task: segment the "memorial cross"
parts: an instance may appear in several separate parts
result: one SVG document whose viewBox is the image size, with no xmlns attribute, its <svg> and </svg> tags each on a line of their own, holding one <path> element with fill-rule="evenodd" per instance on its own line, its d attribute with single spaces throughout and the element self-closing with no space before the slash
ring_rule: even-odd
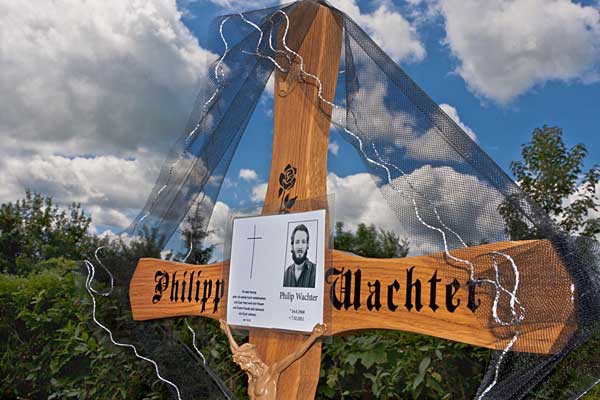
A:
<svg viewBox="0 0 600 400">
<path fill-rule="evenodd" d="M 508 327 L 489 324 L 478 313 L 491 311 L 485 306 L 493 301 L 468 281 L 459 281 L 451 272 L 456 263 L 444 253 L 396 259 L 373 259 L 360 257 L 329 249 L 327 253 L 324 320 L 327 336 L 368 329 L 393 329 L 420 333 L 502 351 L 513 337 Z M 274 113 L 274 132 L 271 167 L 263 214 L 327 208 L 326 175 L 331 106 L 319 99 L 317 86 L 307 78 L 300 84 L 301 72 L 292 72 L 285 75 L 276 69 Z M 140 259 L 130 285 L 130 300 L 134 319 L 139 320 L 195 315 L 219 320 L 225 319 L 228 261 L 203 266 L 191 265 L 155 259 Z M 289 37 L 287 41 L 301 40 L 297 52 L 304 58 L 304 70 L 321 78 L 323 99 L 334 99 L 342 41 L 342 22 L 329 8 L 316 2 L 304 0 L 290 16 L 290 35 L 305 13 L 315 14 L 311 26 L 302 38 Z M 489 276 L 495 272 L 489 256 L 496 252 L 508 253 L 516 261 L 534 258 L 541 263 L 558 257 L 548 240 L 500 242 L 453 250 L 452 256 L 470 261 L 478 267 L 478 273 Z M 510 350 L 545 354 L 554 354 L 553 344 L 558 336 L 567 334 L 575 328 L 567 321 L 573 310 L 570 291 L 554 293 L 554 301 L 565 301 L 565 314 L 558 316 L 551 322 L 522 321 L 520 338 Z M 319 377 L 321 353 L 321 342 L 310 340 L 311 346 L 280 375 L 277 387 L 277 399 L 306 399 L 314 397 Z M 268 366 L 276 364 L 307 343 L 309 335 L 263 329 L 250 329 L 249 342 L 255 346 L 257 357 Z M 169 290 L 161 279 L 185 271 L 196 271 L 196 292 L 201 286 L 215 288 L 189 301 L 176 295 L 172 301 L 163 292 Z M 547 289 L 556 280 L 571 280 L 566 272 L 556 272 L 551 276 L 528 276 L 527 268 L 520 271 L 520 280 L 535 279 L 535 285 L 529 287 L 530 295 L 545 298 Z M 295 184 L 281 187 L 280 180 L 293 175 Z M 199 307 L 199 299 L 207 306 Z"/>
</svg>

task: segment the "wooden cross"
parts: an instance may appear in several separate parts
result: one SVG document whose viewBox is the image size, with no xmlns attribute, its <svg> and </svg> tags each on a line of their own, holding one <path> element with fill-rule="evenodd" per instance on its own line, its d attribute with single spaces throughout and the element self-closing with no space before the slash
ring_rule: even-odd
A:
<svg viewBox="0 0 600 400">
<path fill-rule="evenodd" d="M 443 253 L 396 259 L 368 259 L 333 250 L 327 250 L 324 321 L 327 327 L 327 336 L 369 329 L 390 329 L 414 332 L 499 350 L 503 350 L 512 338 L 516 327 L 502 327 L 490 321 L 491 305 L 490 290 L 484 290 L 469 282 L 465 266 L 450 259 Z M 326 200 L 314 201 L 304 199 L 326 199 L 327 160 L 331 107 L 318 99 L 317 87 L 309 81 L 298 86 L 298 73 L 283 74 L 276 70 L 274 114 L 274 132 L 271 167 L 263 215 L 285 211 L 304 211 L 326 207 Z M 191 265 L 154 259 L 140 259 L 130 285 L 130 299 L 134 319 L 141 320 L 193 315 L 216 319 L 225 319 L 227 296 L 228 261 L 203 266 Z M 525 268 L 528 262 L 556 265 L 558 256 L 547 240 L 499 242 L 450 251 L 454 257 L 471 261 L 477 269 L 477 276 L 494 277 L 490 254 L 495 251 L 509 254 L 521 267 L 520 282 L 535 282 L 528 286 L 529 297 L 545 299 L 549 287 L 563 287 L 562 292 L 552 292 L 553 300 L 563 303 L 564 313 L 541 321 L 524 319 L 520 327 L 520 336 L 512 350 L 544 354 L 557 352 L 553 345 L 556 339 L 570 335 L 574 330 L 571 277 L 562 269 L 555 268 L 547 274 L 538 274 Z M 291 16 L 291 34 L 301 12 L 315 12 L 314 19 L 297 52 L 304 58 L 305 70 L 321 78 L 323 98 L 333 100 L 341 52 L 342 22 L 326 7 L 311 1 L 304 1 Z M 280 375 L 276 398 L 285 399 L 305 399 L 314 397 L 319 377 L 322 344 L 318 340 Z M 275 364 L 306 343 L 308 335 L 262 329 L 250 329 L 249 342 L 255 345 L 259 357 L 268 365 Z M 283 191 L 280 181 L 281 174 L 294 169 L 296 182 Z M 543 304 L 528 304 L 528 313 L 542 312 Z M 510 268 L 506 261 L 500 268 Z"/>
</svg>

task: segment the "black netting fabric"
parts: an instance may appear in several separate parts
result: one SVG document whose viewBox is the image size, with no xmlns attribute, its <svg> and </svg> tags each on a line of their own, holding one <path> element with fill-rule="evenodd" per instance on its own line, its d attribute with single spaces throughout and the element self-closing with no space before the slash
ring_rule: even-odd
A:
<svg viewBox="0 0 600 400">
<path fill-rule="evenodd" d="M 335 99 L 321 99 L 320 107 L 333 101 L 332 129 L 354 148 L 398 223 L 400 234 L 411 238 L 411 255 L 441 253 L 440 268 L 475 286 L 482 303 L 475 314 L 482 326 L 493 331 L 503 344 L 495 353 L 476 396 L 481 399 L 576 398 L 600 379 L 600 360 L 597 349 L 589 347 L 600 335 L 600 246 L 592 239 L 570 237 L 562 233 L 474 141 L 424 93 L 350 17 L 332 7 L 343 27 L 342 51 Z M 126 233 L 134 237 L 151 231 L 168 240 L 173 237 L 191 209 L 201 213 L 206 229 L 233 157 L 252 148 L 237 148 L 267 83 L 275 69 L 288 70 L 320 5 L 330 6 L 324 2 L 307 1 L 217 18 L 212 25 L 209 49 L 214 56 L 184 132 L 171 149 L 145 206 Z M 182 319 L 135 323 L 128 316 L 128 287 L 134 265 L 112 265 L 110 259 L 102 260 L 115 276 L 115 289 L 111 296 L 119 299 L 121 317 L 107 324 L 119 341 L 135 344 L 143 354 L 156 361 L 164 378 L 177 385 L 182 399 L 231 397 L 215 360 L 202 361 L 187 338 L 175 336 L 173 327 L 182 326 Z M 527 226 L 536 228 L 537 238 L 545 238 L 543 248 L 528 242 L 466 262 L 455 251 L 476 245 L 510 240 L 505 220 L 498 209 L 508 202 L 519 212 Z M 540 329 L 551 324 L 562 327 L 544 341 L 552 341 L 551 352 L 536 347 Z M 194 324 L 201 347 L 210 346 L 218 329 Z M 304 71 L 303 82 L 296 90 L 313 90 L 324 83 Z M 560 393 L 547 393 L 547 382 L 565 389 Z M 570 379 L 576 373 L 582 386 L 575 388 Z M 586 357 L 572 355 L 585 350 Z M 301 4 L 303 13 L 294 12 Z M 295 19 L 288 25 L 290 14 Z"/>
</svg>

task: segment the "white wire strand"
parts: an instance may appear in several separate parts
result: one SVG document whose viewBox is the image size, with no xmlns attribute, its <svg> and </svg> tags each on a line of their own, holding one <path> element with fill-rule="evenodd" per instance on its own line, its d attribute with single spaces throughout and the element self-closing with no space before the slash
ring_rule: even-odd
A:
<svg viewBox="0 0 600 400">
<path fill-rule="evenodd" d="M 202 361 L 205 366 L 207 365 L 206 359 L 204 355 L 198 348 L 196 344 L 196 334 L 194 330 L 191 326 L 186 317 L 185 322 L 185 323 L 188 329 L 192 334 L 192 343 L 193 347 L 198 355 L 201 357 Z"/>
<path fill-rule="evenodd" d="M 105 292 L 99 292 L 92 286 L 90 280 L 89 288 L 92 292 L 102 296 L 106 297 L 111 295 L 114 289 L 114 278 L 112 274 L 108 268 L 102 263 L 98 256 L 98 252 L 107 246 L 100 246 L 94 251 L 94 256 L 99 265 L 103 268 L 108 275 L 110 279 L 110 289 Z M 89 260 L 85 260 L 86 265 L 88 263 L 93 265 Z"/>
<path fill-rule="evenodd" d="M 578 400 L 580 399 L 587 394 L 596 386 L 599 384 L 600 384 L 600 379 L 596 380 L 591 386 L 589 386 L 587 390 L 586 390 L 582 393 L 576 398 L 573 400 Z"/>
<path fill-rule="evenodd" d="M 516 332 L 512 339 L 502 352 L 496 364 L 494 375 L 494 379 L 492 383 L 486 387 L 486 388 L 480 395 L 477 400 L 483 399 L 486 394 L 497 384 L 499 373 L 499 369 L 502 362 L 507 353 L 508 353 L 515 343 L 519 336 L 520 332 L 516 330 Z"/>
<path fill-rule="evenodd" d="M 252 53 L 241 49 L 241 52 L 246 54 L 253 55 L 257 56 L 261 58 L 267 59 L 273 63 L 276 68 L 285 73 L 287 70 L 282 67 L 278 64 L 276 60 L 269 56 L 264 56 L 266 55 L 260 53 L 260 47 L 262 43 L 264 33 L 260 27 L 251 21 L 245 18 L 244 13 L 240 13 L 238 14 L 243 21 L 250 25 L 260 33 L 258 42 L 257 43 L 256 52 Z M 285 34 L 287 34 L 287 30 L 289 26 L 289 20 L 288 22 L 288 26 L 286 26 Z M 270 42 L 270 37 L 269 40 Z"/>
<path fill-rule="evenodd" d="M 154 366 L 155 372 L 158 379 L 174 388 L 176 392 L 178 400 L 182 400 L 181 397 L 180 391 L 177 385 L 171 381 L 163 377 L 160 373 L 158 365 L 153 359 L 140 355 L 137 349 L 134 345 L 126 343 L 120 343 L 114 339 L 112 331 L 100 322 L 98 320 L 96 314 L 96 300 L 94 294 L 95 292 L 104 296 L 108 296 L 112 290 L 112 286 L 109 292 L 100 293 L 91 286 L 95 275 L 95 269 L 93 264 L 87 260 L 84 260 L 88 272 L 85 284 L 85 286 L 92 300 L 92 317 L 94 322 L 108 334 L 111 341 L 114 345 L 131 349 L 138 358 L 150 363 Z"/>
</svg>

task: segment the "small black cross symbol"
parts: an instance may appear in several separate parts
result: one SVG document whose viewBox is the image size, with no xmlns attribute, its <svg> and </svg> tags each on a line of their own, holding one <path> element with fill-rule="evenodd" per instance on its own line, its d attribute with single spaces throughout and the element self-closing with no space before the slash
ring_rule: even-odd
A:
<svg viewBox="0 0 600 400">
<path fill-rule="evenodd" d="M 252 255 L 251 264 L 250 279 L 252 279 L 253 271 L 253 265 L 254 255 L 256 240 L 261 239 L 263 238 L 261 237 L 256 237 L 256 225 L 254 225 L 254 232 L 253 237 L 248 238 L 248 240 L 253 240 L 253 244 Z"/>
</svg>

